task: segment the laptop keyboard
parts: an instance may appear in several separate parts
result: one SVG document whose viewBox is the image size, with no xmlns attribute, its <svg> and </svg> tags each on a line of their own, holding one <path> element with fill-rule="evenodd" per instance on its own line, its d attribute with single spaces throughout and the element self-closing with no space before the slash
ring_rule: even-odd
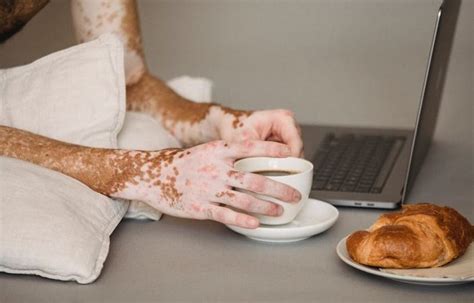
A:
<svg viewBox="0 0 474 303">
<path fill-rule="evenodd" d="M 314 167 L 313 190 L 348 192 L 373 193 L 380 193 L 401 150 L 404 143 L 404 138 L 393 136 L 384 136 L 362 135 L 346 134 L 340 135 L 328 134 L 324 139 L 317 152 L 313 161 Z"/>
</svg>

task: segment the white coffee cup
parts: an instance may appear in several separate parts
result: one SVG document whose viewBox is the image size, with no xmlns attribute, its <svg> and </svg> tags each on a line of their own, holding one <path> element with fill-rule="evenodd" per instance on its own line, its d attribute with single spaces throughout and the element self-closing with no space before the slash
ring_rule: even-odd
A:
<svg viewBox="0 0 474 303">
<path fill-rule="evenodd" d="M 311 189 L 313 174 L 313 164 L 305 159 L 291 157 L 286 158 L 254 157 L 239 160 L 235 162 L 234 167 L 237 171 L 249 172 L 253 173 L 258 172 L 263 175 L 278 182 L 284 183 L 294 188 L 300 192 L 302 199 L 296 203 L 285 202 L 265 195 L 258 194 L 244 190 L 235 189 L 250 194 L 258 198 L 278 204 L 283 208 L 283 212 L 281 216 L 274 217 L 257 214 L 251 214 L 259 219 L 261 224 L 274 225 L 286 224 L 294 220 L 303 207 L 309 196 Z M 293 172 L 290 174 L 269 176 L 269 175 L 260 173 L 263 171 L 284 172 Z"/>
</svg>

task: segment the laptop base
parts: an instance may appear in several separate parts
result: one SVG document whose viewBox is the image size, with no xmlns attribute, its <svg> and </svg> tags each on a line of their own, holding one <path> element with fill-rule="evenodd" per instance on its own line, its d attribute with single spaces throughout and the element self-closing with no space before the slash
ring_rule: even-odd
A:
<svg viewBox="0 0 474 303">
<path fill-rule="evenodd" d="M 410 151 L 410 144 L 404 144 L 403 144 L 393 165 L 393 167 L 380 193 L 365 193 L 349 191 L 332 191 L 313 188 L 310 195 L 311 197 L 325 201 L 338 206 L 345 206 L 371 208 L 392 209 L 399 207 L 402 202 L 403 190 L 405 182 Z M 305 144 L 305 151 L 311 151 L 304 156 L 309 160 L 313 161 L 317 152 L 324 141 L 328 134 L 339 136 L 350 134 L 354 136 L 379 136 L 403 138 L 406 142 L 410 143 L 413 134 L 413 130 L 399 129 L 380 129 L 374 128 L 342 127 L 306 125 L 303 128 L 303 137 Z"/>
</svg>

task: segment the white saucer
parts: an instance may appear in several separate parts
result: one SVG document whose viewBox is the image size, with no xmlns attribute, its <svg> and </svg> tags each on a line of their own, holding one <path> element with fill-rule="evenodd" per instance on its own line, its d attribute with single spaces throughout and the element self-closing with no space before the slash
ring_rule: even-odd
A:
<svg viewBox="0 0 474 303">
<path fill-rule="evenodd" d="M 300 241 L 322 232 L 330 228 L 336 221 L 339 215 L 338 211 L 335 207 L 328 203 L 313 199 L 308 199 L 308 200 L 298 216 L 290 223 L 283 225 L 263 225 L 255 229 L 248 229 L 230 225 L 227 225 L 228 228 L 249 238 L 254 240 L 268 242 L 278 242 L 283 243 Z"/>
<path fill-rule="evenodd" d="M 336 250 L 337 254 L 342 261 L 351 266 L 362 271 L 375 275 L 380 276 L 401 282 L 413 284 L 417 284 L 435 286 L 450 285 L 466 283 L 474 281 L 474 278 L 463 279 L 449 278 L 434 278 L 400 275 L 394 274 L 381 271 L 379 268 L 367 266 L 354 262 L 349 255 L 346 248 L 346 242 L 347 236 L 338 243 Z"/>
</svg>

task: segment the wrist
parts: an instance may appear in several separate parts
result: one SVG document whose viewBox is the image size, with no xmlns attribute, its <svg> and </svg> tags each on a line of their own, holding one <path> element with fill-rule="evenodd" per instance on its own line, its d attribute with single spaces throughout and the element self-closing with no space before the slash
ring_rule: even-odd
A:
<svg viewBox="0 0 474 303">
<path fill-rule="evenodd" d="M 176 148 L 157 151 L 118 151 L 113 161 L 108 162 L 113 163 L 114 171 L 115 172 L 111 196 L 117 198 L 132 200 L 138 200 L 146 203 L 153 207 L 157 208 L 157 201 L 159 197 L 166 196 L 170 189 L 167 185 L 174 176 L 175 171 L 171 167 L 171 163 L 174 156 L 183 150 Z"/>
<path fill-rule="evenodd" d="M 209 109 L 208 120 L 209 129 L 210 129 L 213 135 L 213 140 L 218 140 L 222 139 L 222 128 L 225 124 L 226 122 L 225 112 L 223 111 L 221 106 L 217 104 L 213 104 Z"/>
<path fill-rule="evenodd" d="M 125 54 L 125 59 L 127 59 L 127 57 L 132 57 L 128 60 L 125 60 L 124 64 L 125 76 L 126 86 L 130 86 L 135 84 L 140 81 L 145 74 L 148 74 L 148 72 L 143 58 L 139 56 L 134 56 Z"/>
<path fill-rule="evenodd" d="M 151 161 L 151 152 L 144 151 L 114 150 L 109 154 L 108 154 L 104 162 L 104 178 L 109 181 L 107 190 L 109 196 L 116 198 L 131 200 L 138 200 L 143 201 L 145 191 L 143 179 L 143 175 Z"/>
<path fill-rule="evenodd" d="M 252 113 L 251 111 L 237 110 L 218 105 L 215 105 L 210 111 L 210 115 L 215 129 L 217 134 L 217 139 L 221 139 L 225 140 L 230 138 L 230 134 L 236 129 L 242 127 L 245 119 Z"/>
</svg>

